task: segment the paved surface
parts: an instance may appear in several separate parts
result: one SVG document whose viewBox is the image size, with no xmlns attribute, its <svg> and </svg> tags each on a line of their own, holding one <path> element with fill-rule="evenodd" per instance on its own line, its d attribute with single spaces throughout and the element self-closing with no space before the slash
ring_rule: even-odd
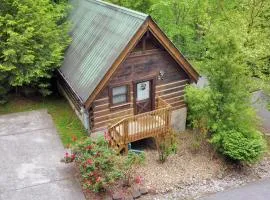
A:
<svg viewBox="0 0 270 200">
<path fill-rule="evenodd" d="M 74 166 L 65 164 L 60 162 L 60 159 L 64 156 L 65 150 L 60 140 L 51 118 L 45 110 L 38 111 L 26 112 L 0 116 L 0 200 L 76 200 L 83 200 L 85 199 L 79 184 L 73 177 L 74 171 Z"/>
<path fill-rule="evenodd" d="M 249 184 L 240 188 L 233 189 L 223 192 L 217 193 L 213 195 L 206 197 L 205 197 L 200 200 L 269 200 L 270 198 L 270 179 L 267 179 L 260 181 Z"/>
<path fill-rule="evenodd" d="M 264 95 L 262 91 L 258 91 L 253 93 L 253 97 L 254 107 L 256 108 L 258 116 L 260 117 L 262 122 L 262 126 L 264 130 L 264 132 L 268 135 L 270 135 L 270 112 L 267 108 L 267 104 L 269 100 L 266 95 Z M 269 198 L 270 200 L 270 197 Z"/>
</svg>

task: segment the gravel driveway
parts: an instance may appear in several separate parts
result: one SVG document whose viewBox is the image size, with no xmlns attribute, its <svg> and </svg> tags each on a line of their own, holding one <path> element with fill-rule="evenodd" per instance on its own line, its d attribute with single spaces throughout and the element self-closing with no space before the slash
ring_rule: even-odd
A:
<svg viewBox="0 0 270 200">
<path fill-rule="evenodd" d="M 0 200 L 47 200 L 51 199 L 56 200 L 83 200 L 85 199 L 80 186 L 73 176 L 75 170 L 73 166 L 62 163 L 60 161 L 64 154 L 65 150 L 60 140 L 51 118 L 44 109 L 39 111 L 18 113 L 0 116 Z"/>
</svg>

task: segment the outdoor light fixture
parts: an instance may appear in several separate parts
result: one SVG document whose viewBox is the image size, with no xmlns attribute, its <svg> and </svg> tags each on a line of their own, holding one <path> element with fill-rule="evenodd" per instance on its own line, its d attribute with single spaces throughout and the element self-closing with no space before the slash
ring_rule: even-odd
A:
<svg viewBox="0 0 270 200">
<path fill-rule="evenodd" d="M 163 80 L 164 79 L 165 71 L 164 70 L 160 70 L 158 77 L 158 80 Z"/>
</svg>

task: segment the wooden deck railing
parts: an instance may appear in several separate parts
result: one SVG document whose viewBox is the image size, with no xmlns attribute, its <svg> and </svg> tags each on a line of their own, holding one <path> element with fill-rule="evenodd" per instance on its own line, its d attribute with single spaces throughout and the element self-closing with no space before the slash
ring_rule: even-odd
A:
<svg viewBox="0 0 270 200">
<path fill-rule="evenodd" d="M 119 152 L 124 148 L 127 152 L 127 144 L 142 139 L 151 137 L 155 137 L 161 134 L 165 134 L 169 132 L 170 128 L 171 120 L 171 106 L 159 97 L 156 100 L 156 110 L 128 117 L 121 120 L 113 125 L 109 126 L 108 131 L 109 135 L 111 139 L 111 145 L 120 149 Z"/>
</svg>

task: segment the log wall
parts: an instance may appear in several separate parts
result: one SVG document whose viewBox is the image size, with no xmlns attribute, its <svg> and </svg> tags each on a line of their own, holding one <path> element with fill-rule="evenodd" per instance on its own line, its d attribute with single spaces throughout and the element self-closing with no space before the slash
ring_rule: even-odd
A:
<svg viewBox="0 0 270 200">
<path fill-rule="evenodd" d="M 102 129 L 106 129 L 108 125 L 122 118 L 134 115 L 134 102 L 133 83 L 138 80 L 145 79 L 155 79 L 155 95 L 160 97 L 171 105 L 174 110 L 185 107 L 184 98 L 184 87 L 190 81 L 187 75 L 168 53 L 161 47 L 157 44 L 155 40 L 151 40 L 151 43 L 148 41 L 140 43 L 138 45 L 118 69 L 105 88 L 100 93 L 92 104 L 93 131 L 97 131 Z M 110 106 L 109 88 L 121 84 L 129 84 L 130 101 L 126 104 L 115 106 Z M 160 71 L 164 71 L 165 73 L 162 80 L 158 78 Z"/>
</svg>

